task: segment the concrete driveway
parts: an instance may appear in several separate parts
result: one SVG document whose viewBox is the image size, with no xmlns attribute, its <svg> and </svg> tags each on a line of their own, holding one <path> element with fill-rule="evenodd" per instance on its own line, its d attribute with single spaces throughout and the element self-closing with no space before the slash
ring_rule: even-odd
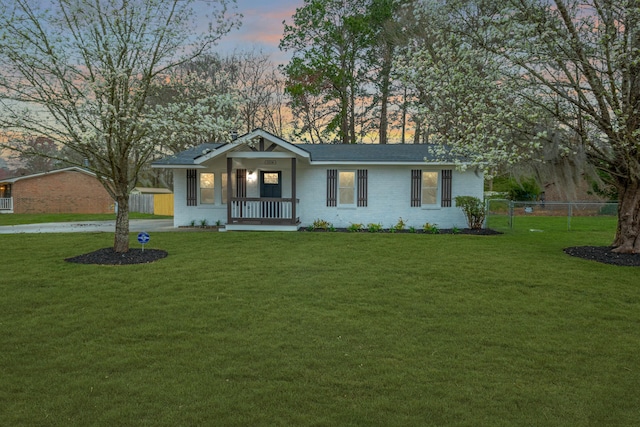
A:
<svg viewBox="0 0 640 427">
<path fill-rule="evenodd" d="M 0 234 L 39 233 L 61 233 L 84 232 L 115 232 L 115 220 L 107 221 L 95 221 L 73 222 L 49 223 L 3 226 L 0 226 Z M 173 219 L 138 219 L 134 220 L 130 220 L 130 232 L 139 232 L 143 231 L 150 232 L 175 231 L 179 229 L 173 227 Z"/>
</svg>

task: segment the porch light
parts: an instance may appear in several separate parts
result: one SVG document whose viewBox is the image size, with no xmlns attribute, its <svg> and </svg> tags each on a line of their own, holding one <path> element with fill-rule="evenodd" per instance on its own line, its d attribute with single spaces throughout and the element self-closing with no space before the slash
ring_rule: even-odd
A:
<svg viewBox="0 0 640 427">
<path fill-rule="evenodd" d="M 256 181 L 257 175 L 255 171 L 251 170 L 250 169 L 247 176 L 247 180 L 250 182 L 252 182 Z"/>
</svg>

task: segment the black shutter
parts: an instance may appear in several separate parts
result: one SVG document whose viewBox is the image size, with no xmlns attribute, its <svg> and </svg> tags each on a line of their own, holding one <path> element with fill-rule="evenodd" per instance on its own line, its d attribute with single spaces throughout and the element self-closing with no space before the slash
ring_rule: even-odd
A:
<svg viewBox="0 0 640 427">
<path fill-rule="evenodd" d="M 332 207 L 337 206 L 337 196 L 338 184 L 337 180 L 338 174 L 336 169 L 328 169 L 327 172 L 327 206 Z"/>
<path fill-rule="evenodd" d="M 452 207 L 452 170 L 442 170 L 442 178 L 441 207 Z"/>
<path fill-rule="evenodd" d="M 197 173 L 196 169 L 187 169 L 187 179 L 186 198 L 187 206 L 197 206 Z"/>
<path fill-rule="evenodd" d="M 366 207 L 368 202 L 368 170 L 357 170 L 357 206 L 362 207 Z"/>
<path fill-rule="evenodd" d="M 422 170 L 411 170 L 411 207 L 421 207 L 421 192 L 422 174 Z"/>
</svg>

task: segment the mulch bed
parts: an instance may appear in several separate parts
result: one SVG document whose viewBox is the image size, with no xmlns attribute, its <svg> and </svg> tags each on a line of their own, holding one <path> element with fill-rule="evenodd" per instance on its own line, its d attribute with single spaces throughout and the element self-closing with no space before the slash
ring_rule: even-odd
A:
<svg viewBox="0 0 640 427">
<path fill-rule="evenodd" d="M 64 260 L 72 263 L 87 264 L 110 265 L 121 265 L 144 264 L 153 262 L 168 256 L 167 251 L 156 249 L 130 249 L 125 253 L 114 252 L 113 248 L 103 248 L 89 253 L 70 258 Z"/>
<path fill-rule="evenodd" d="M 564 252 L 572 256 L 603 263 L 621 266 L 640 267 L 640 254 L 620 254 L 612 252 L 613 247 L 607 246 L 581 246 L 579 247 L 569 247 L 564 249 Z"/>
<path fill-rule="evenodd" d="M 423 230 L 416 229 L 415 231 L 411 231 L 408 229 L 399 230 L 392 232 L 386 229 L 372 233 L 397 234 L 406 234 L 410 233 L 415 234 L 456 234 L 479 235 L 498 235 L 504 233 L 491 229 L 472 229 L 466 228 L 464 229 L 456 229 L 455 231 L 452 229 L 438 229 L 438 233 L 430 233 Z M 304 232 L 325 232 L 329 233 L 334 232 L 367 233 L 371 233 L 365 228 L 358 231 L 352 231 L 346 228 L 337 228 L 333 230 L 323 229 L 320 228 L 311 230 L 305 228 L 301 228 L 297 231 Z"/>
</svg>

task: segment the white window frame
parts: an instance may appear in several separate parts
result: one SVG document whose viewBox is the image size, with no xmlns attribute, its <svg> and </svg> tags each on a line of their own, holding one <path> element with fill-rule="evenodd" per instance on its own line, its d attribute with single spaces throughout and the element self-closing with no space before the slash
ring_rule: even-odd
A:
<svg viewBox="0 0 640 427">
<path fill-rule="evenodd" d="M 440 178 L 440 171 L 435 171 L 423 170 L 421 176 L 421 191 L 420 195 L 421 201 L 421 207 L 425 208 L 432 209 L 439 207 L 439 200 Z M 433 203 L 429 203 L 425 202 L 425 190 L 431 188 L 435 189 L 435 195 Z M 425 186 L 425 174 L 435 174 L 435 187 L 431 186 Z"/>
<path fill-rule="evenodd" d="M 357 174 L 355 170 L 338 170 L 338 183 L 337 187 L 338 192 L 337 197 L 337 205 L 344 207 L 357 207 Z M 348 173 L 352 175 L 352 203 L 342 203 L 342 189 L 347 189 L 350 187 L 342 187 L 342 173 Z"/>
<path fill-rule="evenodd" d="M 215 204 L 215 197 L 216 193 L 215 188 L 215 174 L 212 172 L 200 172 L 199 177 L 198 183 L 199 191 L 199 204 L 204 205 L 211 205 Z M 211 187 L 202 187 L 203 181 L 203 175 L 211 175 L 213 181 Z M 203 190 L 210 190 L 212 193 L 211 198 L 211 202 L 203 202 Z"/>
</svg>

